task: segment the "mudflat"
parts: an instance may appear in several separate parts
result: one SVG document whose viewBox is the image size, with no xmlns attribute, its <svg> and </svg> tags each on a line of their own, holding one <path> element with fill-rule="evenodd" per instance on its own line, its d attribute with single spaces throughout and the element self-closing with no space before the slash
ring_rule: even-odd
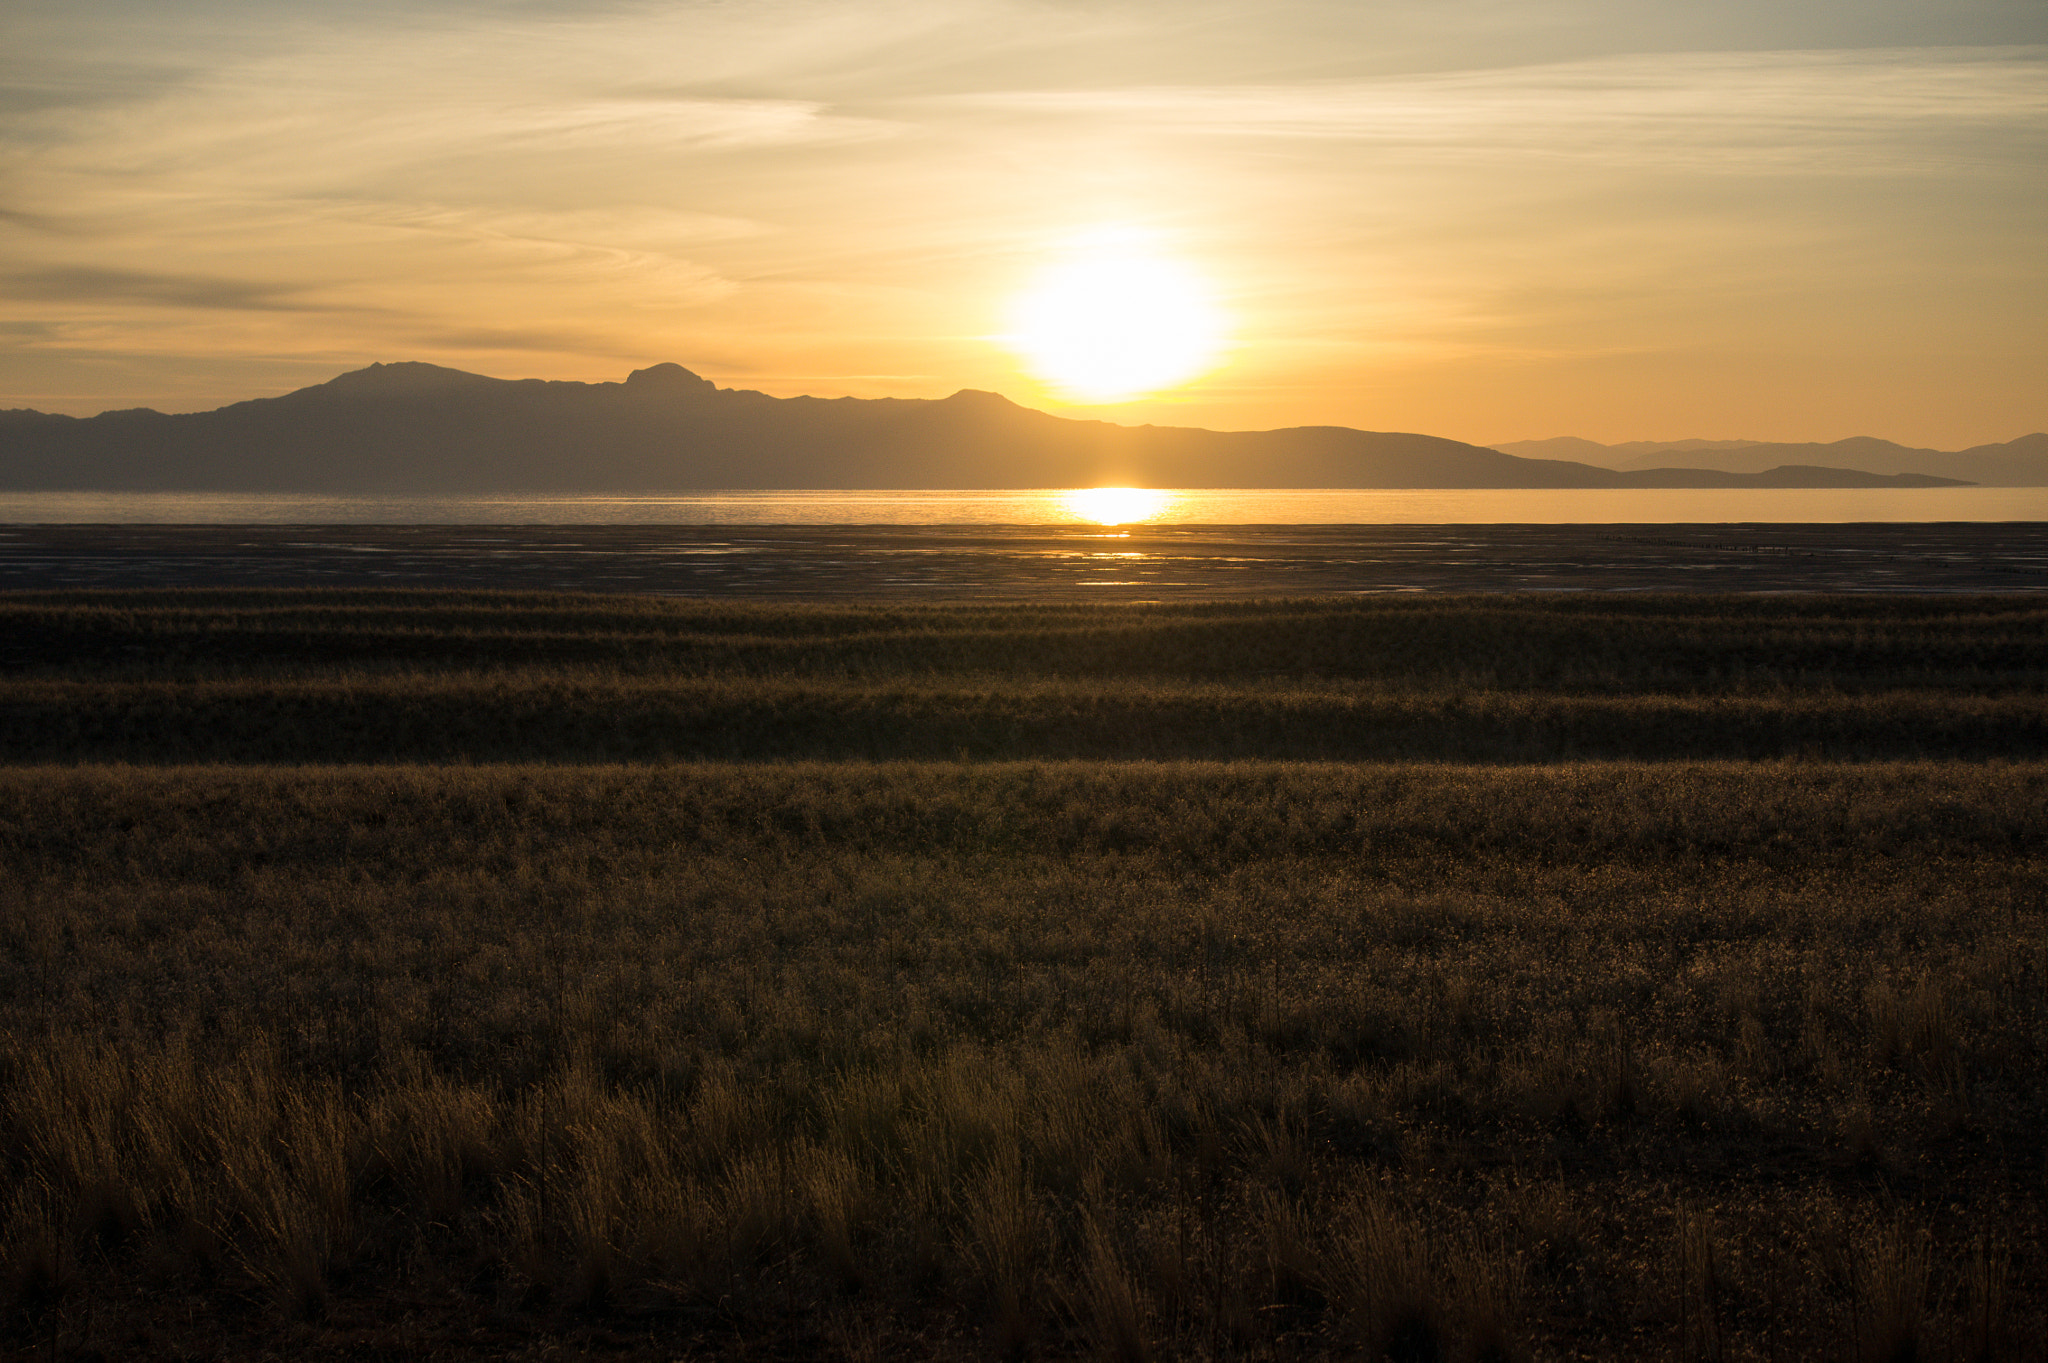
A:
<svg viewBox="0 0 2048 1363">
<path fill-rule="evenodd" d="M 1974 593 L 2048 590 L 2048 523 L 1869 524 L 1022 527 L 793 526 L 278 526 L 0 525 L 0 590 L 167 587 L 407 587 L 646 593 L 683 596 L 837 599 L 1125 601 L 1249 599 L 1359 593 L 1551 591 Z"/>
</svg>

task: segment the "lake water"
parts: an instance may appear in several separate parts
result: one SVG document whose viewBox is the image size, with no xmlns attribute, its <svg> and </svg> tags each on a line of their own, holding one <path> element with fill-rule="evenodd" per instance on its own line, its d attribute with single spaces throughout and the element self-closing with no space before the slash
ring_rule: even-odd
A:
<svg viewBox="0 0 2048 1363">
<path fill-rule="evenodd" d="M 1154 601 L 1248 599 L 1398 592 L 1640 591 L 1833 592 L 2048 592 L 2048 522 L 1954 522 L 1529 524 L 888 524 L 162 524 L 0 524 L 0 592 L 71 589 L 376 588 L 598 592 L 799 599 Z"/>
<path fill-rule="evenodd" d="M 0 524 L 314 525 L 883 525 L 1045 526 L 1102 524 L 1213 525 L 1486 525 L 1807 524 L 2048 521 L 2048 488 L 1929 488 L 1925 489 L 1537 490 L 1176 489 L 1102 501 L 1098 490 L 946 491 L 718 491 L 635 497 L 387 497 L 174 493 L 0 493 Z"/>
</svg>

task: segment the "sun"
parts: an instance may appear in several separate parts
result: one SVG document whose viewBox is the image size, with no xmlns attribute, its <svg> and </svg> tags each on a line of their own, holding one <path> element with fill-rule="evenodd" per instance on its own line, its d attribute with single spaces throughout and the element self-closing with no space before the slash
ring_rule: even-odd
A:
<svg viewBox="0 0 2048 1363">
<path fill-rule="evenodd" d="M 1174 499 L 1162 490 L 1125 487 L 1097 487 L 1065 491 L 1060 495 L 1061 503 L 1067 514 L 1077 519 L 1108 526 L 1121 525 L 1152 520 L 1168 507 Z"/>
<path fill-rule="evenodd" d="M 1071 244 L 1063 258 L 1043 269 L 1013 301 L 1005 342 L 1037 376 L 1069 400 L 1092 403 L 1121 402 L 1181 384 L 1215 367 L 1225 340 L 1223 317 L 1204 281 L 1192 269 L 1130 232 L 1094 233 Z"/>
</svg>

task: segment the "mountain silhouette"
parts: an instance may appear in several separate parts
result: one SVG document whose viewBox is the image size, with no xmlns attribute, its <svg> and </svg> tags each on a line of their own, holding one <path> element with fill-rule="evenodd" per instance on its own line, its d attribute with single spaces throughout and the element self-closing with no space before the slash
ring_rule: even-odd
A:
<svg viewBox="0 0 2048 1363">
<path fill-rule="evenodd" d="M 1870 437 L 1856 437 L 1828 443 L 1684 440 L 1671 442 L 1630 442 L 1608 446 L 1573 437 L 1503 443 L 1493 448 L 1523 457 L 1562 458 L 1591 462 L 1630 472 L 1680 462 L 1694 468 L 1751 476 L 1786 464 L 1851 468 L 1877 474 L 1923 473 L 1935 474 L 1988 486 L 2048 487 L 2048 434 L 2036 433 L 2006 443 L 1981 445 L 1955 452 L 1909 447 Z"/>
<path fill-rule="evenodd" d="M 942 400 L 777 398 L 750 390 L 724 389 L 673 363 L 636 370 L 622 383 L 502 380 L 423 363 L 377 364 L 289 394 L 187 415 L 137 409 L 76 418 L 20 410 L 0 412 L 0 489 L 24 490 L 311 492 L 360 495 L 499 493 L 598 494 L 723 489 L 1033 488 L 1115 484 L 1164 487 L 1492 488 L 1930 486 L 1954 481 L 1920 476 L 1888 477 L 1834 468 L 1784 468 L 1748 475 L 1705 469 L 1617 471 L 1567 459 L 1530 458 L 1426 435 L 1309 426 L 1254 433 L 1069 420 L 1023 408 L 994 393 L 966 389 Z"/>
</svg>

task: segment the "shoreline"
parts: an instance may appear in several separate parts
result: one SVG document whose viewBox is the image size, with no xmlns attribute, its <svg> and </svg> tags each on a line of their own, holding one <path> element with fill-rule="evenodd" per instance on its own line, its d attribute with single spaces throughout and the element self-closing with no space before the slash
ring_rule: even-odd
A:
<svg viewBox="0 0 2048 1363">
<path fill-rule="evenodd" d="M 1392 593 L 1601 592 L 2027 593 L 2048 590 L 2048 522 L 1831 524 L 1079 526 L 445 525 L 0 525 L 0 592 L 154 588 L 369 587 L 583 592 L 778 599 L 908 600 L 1191 601 Z"/>
</svg>

